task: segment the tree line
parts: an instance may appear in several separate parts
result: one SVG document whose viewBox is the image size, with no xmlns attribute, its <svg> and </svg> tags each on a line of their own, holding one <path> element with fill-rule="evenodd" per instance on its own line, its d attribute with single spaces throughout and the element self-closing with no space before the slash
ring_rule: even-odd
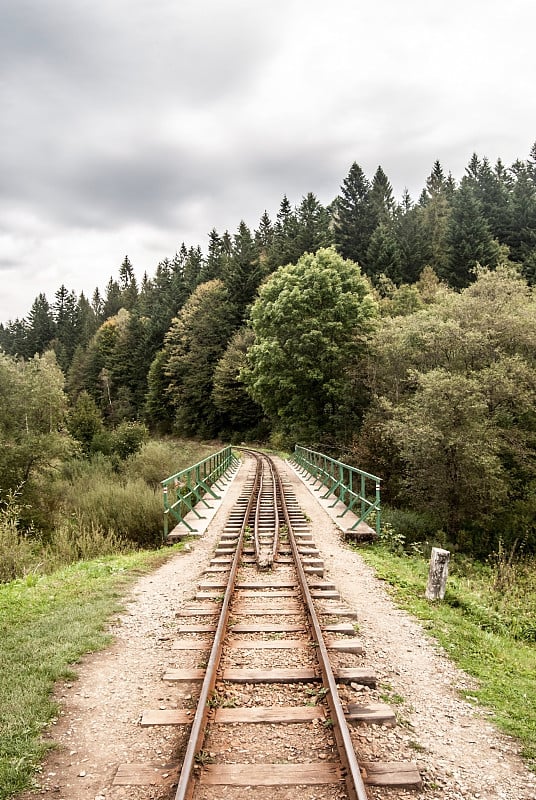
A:
<svg viewBox="0 0 536 800">
<path fill-rule="evenodd" d="M 52 303 L 40 293 L 26 318 L 0 326 L 3 367 L 12 371 L 31 363 L 50 373 L 52 351 L 65 379 L 65 423 L 87 456 L 105 449 L 106 430 L 137 421 L 156 431 L 203 438 L 258 439 L 319 446 L 384 478 L 384 498 L 399 511 L 397 520 L 414 530 L 441 530 L 466 549 L 488 551 L 499 535 L 534 548 L 536 418 L 534 413 L 536 320 L 533 285 L 536 281 L 536 143 L 527 159 L 508 167 L 473 155 L 459 184 L 436 162 L 416 203 L 406 193 L 397 204 L 389 179 L 380 166 L 370 181 L 354 162 L 335 200 L 325 208 L 311 192 L 294 209 L 284 196 L 274 222 L 266 212 L 253 232 L 242 220 L 235 234 L 210 232 L 206 255 L 199 247 L 182 247 L 139 284 L 128 256 L 103 295 L 96 289 L 90 301 L 60 286 Z M 1 489 L 12 486 L 5 466 Z M 9 437 L 7 422 L 2 423 L 2 438 Z"/>
</svg>

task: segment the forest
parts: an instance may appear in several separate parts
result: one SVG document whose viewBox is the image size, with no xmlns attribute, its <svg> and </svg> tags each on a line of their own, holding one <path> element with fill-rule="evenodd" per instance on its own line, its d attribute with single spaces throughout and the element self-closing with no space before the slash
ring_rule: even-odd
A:
<svg viewBox="0 0 536 800">
<path fill-rule="evenodd" d="M 40 292 L 26 317 L 0 325 L 0 491 L 4 507 L 16 509 L 12 523 L 21 534 L 31 531 L 47 536 L 57 522 L 56 509 L 66 490 L 53 489 L 59 475 L 72 483 L 98 463 L 130 482 L 137 478 L 131 460 L 142 446 L 157 448 L 154 437 L 265 443 L 288 450 L 298 443 L 320 450 L 382 477 L 382 496 L 387 518 L 408 544 L 431 539 L 482 558 L 500 547 L 527 553 L 536 551 L 536 143 L 527 159 L 508 166 L 473 154 L 459 183 L 436 161 L 416 202 L 407 193 L 397 202 L 389 178 L 380 166 L 371 178 L 354 162 L 336 198 L 326 207 L 309 191 L 294 208 L 284 195 L 275 221 L 265 212 L 253 231 L 241 220 L 235 233 L 210 231 L 206 248 L 184 245 L 139 281 L 127 255 L 102 294 L 97 287 L 90 299 L 61 285 L 51 301 Z"/>
</svg>

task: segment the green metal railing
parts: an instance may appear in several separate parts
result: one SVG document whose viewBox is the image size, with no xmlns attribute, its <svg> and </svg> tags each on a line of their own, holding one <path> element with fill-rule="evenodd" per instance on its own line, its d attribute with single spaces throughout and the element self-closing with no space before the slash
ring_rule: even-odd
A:
<svg viewBox="0 0 536 800">
<path fill-rule="evenodd" d="M 196 531 L 185 519 L 186 514 L 191 511 L 199 519 L 205 519 L 195 506 L 199 503 L 203 504 L 206 508 L 211 508 L 206 499 L 207 494 L 214 499 L 221 499 L 214 490 L 219 488 L 217 484 L 219 480 L 224 480 L 227 472 L 238 464 L 239 460 L 234 454 L 230 446 L 221 450 L 198 463 L 171 476 L 162 481 L 164 509 L 164 537 L 168 535 L 170 517 L 177 524 L 182 523 L 190 531 Z"/>
<path fill-rule="evenodd" d="M 325 499 L 335 495 L 334 507 L 339 500 L 347 507 L 338 517 L 343 517 L 349 510 L 360 516 L 349 530 L 354 530 L 362 522 L 374 514 L 376 532 L 379 536 L 381 524 L 380 478 L 335 460 L 324 454 L 296 445 L 293 459 L 300 469 L 315 479 L 313 485 L 319 484 L 327 489 L 326 493 L 321 496 Z"/>
</svg>

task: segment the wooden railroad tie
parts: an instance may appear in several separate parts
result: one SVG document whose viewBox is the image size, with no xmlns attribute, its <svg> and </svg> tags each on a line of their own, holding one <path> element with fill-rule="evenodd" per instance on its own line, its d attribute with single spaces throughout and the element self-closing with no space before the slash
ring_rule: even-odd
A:
<svg viewBox="0 0 536 800">
<path fill-rule="evenodd" d="M 307 764 L 208 764 L 201 770 L 200 783 L 206 785 L 262 786 L 295 785 L 318 785 L 342 782 L 342 774 L 338 765 L 334 764 L 318 762 Z M 111 785 L 118 786 L 171 786 L 177 783 L 181 766 L 175 763 L 169 764 L 125 763 L 118 766 Z M 365 784 L 372 786 L 377 786 L 421 789 L 422 781 L 416 764 L 402 762 L 363 762 L 360 766 Z"/>
<path fill-rule="evenodd" d="M 317 719 L 326 719 L 326 713 L 323 706 L 307 706 L 264 706 L 233 708 L 217 708 L 212 712 L 211 721 L 218 724 L 252 723 L 284 723 L 289 724 L 304 723 Z M 393 725 L 396 721 L 395 714 L 388 705 L 379 703 L 365 705 L 349 704 L 345 713 L 346 720 L 351 723 L 380 724 Z M 193 720 L 195 712 L 189 709 L 154 709 L 143 711 L 140 723 L 141 727 L 158 726 L 165 726 L 191 724 Z"/>
<path fill-rule="evenodd" d="M 228 668 L 223 670 L 221 680 L 236 683 L 285 683 L 316 682 L 320 681 L 320 677 L 315 669 L 304 668 L 261 669 Z M 360 667 L 340 668 L 333 672 L 338 683 L 356 683 L 372 687 L 376 687 L 376 674 L 369 669 Z M 199 668 L 197 669 L 168 669 L 163 676 L 163 680 L 170 682 L 189 682 L 203 680 L 206 670 Z"/>
</svg>

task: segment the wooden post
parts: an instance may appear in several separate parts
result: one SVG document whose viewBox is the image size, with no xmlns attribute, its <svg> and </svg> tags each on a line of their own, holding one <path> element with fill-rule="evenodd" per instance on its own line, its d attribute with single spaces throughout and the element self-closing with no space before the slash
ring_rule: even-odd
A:
<svg viewBox="0 0 536 800">
<path fill-rule="evenodd" d="M 445 592 L 448 573 L 448 564 L 450 556 L 450 551 L 435 547 L 432 548 L 427 586 L 425 594 L 426 599 L 431 600 L 444 599 Z"/>
</svg>

